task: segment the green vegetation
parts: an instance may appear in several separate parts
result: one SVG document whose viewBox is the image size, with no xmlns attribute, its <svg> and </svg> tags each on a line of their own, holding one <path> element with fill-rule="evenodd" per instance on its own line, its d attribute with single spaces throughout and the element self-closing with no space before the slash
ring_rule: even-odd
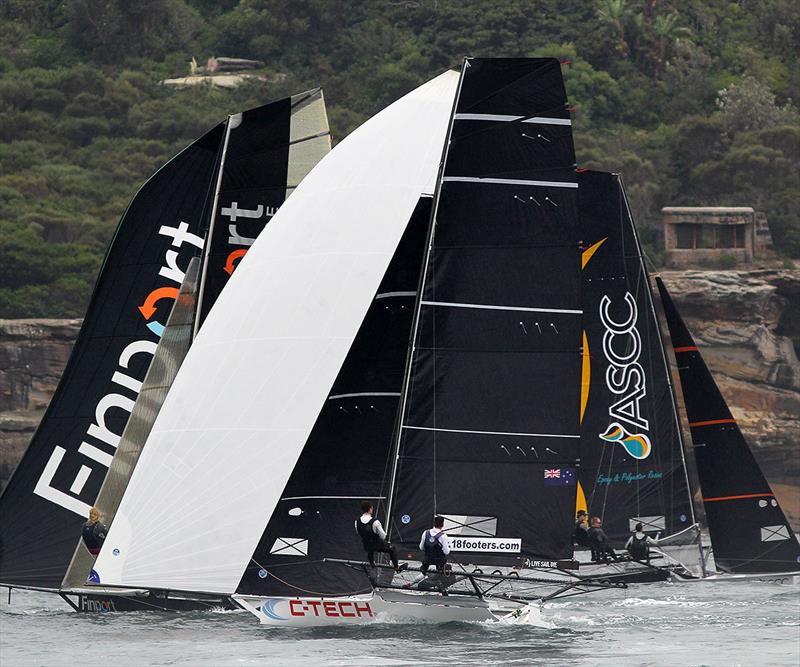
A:
<svg viewBox="0 0 800 667">
<path fill-rule="evenodd" d="M 81 316 L 115 224 L 137 187 L 171 155 L 230 113 L 321 84 L 325 89 L 334 137 L 341 138 L 381 107 L 466 56 L 553 55 L 571 62 L 563 67 L 574 112 L 579 165 L 622 172 L 651 262 L 660 262 L 659 209 L 664 205 L 751 205 L 767 213 L 777 250 L 785 257 L 800 257 L 800 119 L 795 102 L 800 96 L 800 4 L 793 0 L 457 0 L 98 0 L 4 0 L 0 12 L 0 317 Z M 207 87 L 179 91 L 159 84 L 162 78 L 186 75 L 193 55 L 201 64 L 211 55 L 257 58 L 266 62 L 269 81 L 226 91 Z"/>
</svg>

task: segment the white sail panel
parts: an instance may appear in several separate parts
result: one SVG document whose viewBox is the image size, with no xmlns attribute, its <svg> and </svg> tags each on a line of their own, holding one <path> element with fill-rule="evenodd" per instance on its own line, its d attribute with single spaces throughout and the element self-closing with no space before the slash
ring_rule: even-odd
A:
<svg viewBox="0 0 800 667">
<path fill-rule="evenodd" d="M 324 403 L 421 193 L 433 191 L 459 75 L 450 71 L 420 87 L 363 124 L 318 164 L 281 208 L 244 259 L 208 317 L 179 372 L 132 477 L 94 570 L 102 584 L 233 593 Z"/>
</svg>

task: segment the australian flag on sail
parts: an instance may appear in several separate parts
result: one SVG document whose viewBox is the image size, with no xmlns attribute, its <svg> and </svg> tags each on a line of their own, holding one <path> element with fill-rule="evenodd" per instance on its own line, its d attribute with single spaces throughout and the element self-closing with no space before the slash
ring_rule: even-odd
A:
<svg viewBox="0 0 800 667">
<path fill-rule="evenodd" d="M 575 468 L 567 467 L 561 467 L 557 468 L 544 468 L 544 486 L 575 486 L 577 477 Z"/>
</svg>

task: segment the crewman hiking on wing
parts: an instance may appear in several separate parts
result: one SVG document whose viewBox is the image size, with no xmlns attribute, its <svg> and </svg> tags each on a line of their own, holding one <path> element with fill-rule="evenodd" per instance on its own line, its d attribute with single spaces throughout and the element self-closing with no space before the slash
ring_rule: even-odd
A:
<svg viewBox="0 0 800 667">
<path fill-rule="evenodd" d="M 364 549 L 367 553 L 370 565 L 374 566 L 374 553 L 387 553 L 397 573 L 407 568 L 407 564 L 400 565 L 395 549 L 387 539 L 387 535 L 380 522 L 373 515 L 374 509 L 372 504 L 368 501 L 364 501 L 361 506 L 362 514 L 355 522 L 355 528 L 361 538 Z"/>
<path fill-rule="evenodd" d="M 437 571 L 441 574 L 445 572 L 445 567 L 450 550 L 449 540 L 443 530 L 444 522 L 444 518 L 438 515 L 434 517 L 432 528 L 423 532 L 421 538 L 419 546 L 424 555 L 421 571 L 426 574 L 431 565 L 435 566 Z"/>
<path fill-rule="evenodd" d="M 616 561 L 617 557 L 613 549 L 610 544 L 607 536 L 602 528 L 602 520 L 598 517 L 593 517 L 591 521 L 591 526 L 589 530 L 589 544 L 592 554 L 592 560 L 596 562 L 608 562 L 609 558 Z"/>
<path fill-rule="evenodd" d="M 587 547 L 589 546 L 589 536 L 588 515 L 585 510 L 579 510 L 576 515 L 575 528 L 573 535 L 573 539 L 578 546 Z"/>
<path fill-rule="evenodd" d="M 83 524 L 82 531 L 82 538 L 85 545 L 91 554 L 95 556 L 98 555 L 108 532 L 106 526 L 100 522 L 101 514 L 96 507 L 92 507 L 89 512 L 89 519 Z"/>
<path fill-rule="evenodd" d="M 635 531 L 628 540 L 625 547 L 632 559 L 650 564 L 650 546 L 657 546 L 659 541 L 648 536 L 643 532 L 643 523 L 637 523 L 635 527 Z"/>
</svg>

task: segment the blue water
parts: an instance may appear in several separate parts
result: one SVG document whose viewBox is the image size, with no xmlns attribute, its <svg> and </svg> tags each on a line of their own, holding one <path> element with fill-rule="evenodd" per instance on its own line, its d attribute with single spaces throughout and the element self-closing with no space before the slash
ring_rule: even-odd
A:
<svg viewBox="0 0 800 667">
<path fill-rule="evenodd" d="M 0 666 L 133 665 L 247 666 L 252 665 L 438 665 L 536 665 L 581 667 L 642 665 L 663 666 L 800 666 L 800 586 L 760 583 L 703 582 L 690 584 L 654 584 L 632 587 L 625 591 L 605 591 L 549 604 L 543 613 L 553 628 L 457 623 L 440 625 L 384 624 L 346 628 L 295 630 L 264 628 L 247 612 L 76 614 L 55 596 L 15 590 L 9 606 L 4 593 L 0 605 Z"/>
</svg>

